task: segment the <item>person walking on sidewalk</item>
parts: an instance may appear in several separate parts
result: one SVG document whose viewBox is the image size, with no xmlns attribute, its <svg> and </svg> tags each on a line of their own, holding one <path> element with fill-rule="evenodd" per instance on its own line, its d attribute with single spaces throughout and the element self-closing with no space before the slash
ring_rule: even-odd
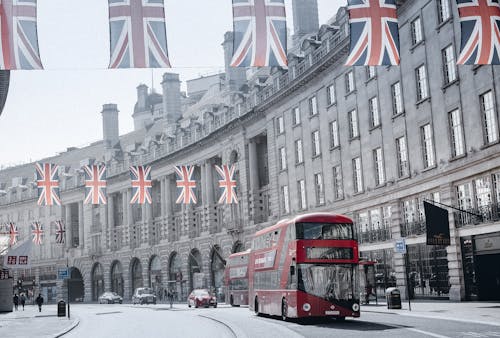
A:
<svg viewBox="0 0 500 338">
<path fill-rule="evenodd" d="M 19 302 L 19 298 L 17 294 L 15 294 L 13 298 L 13 300 L 15 311 L 19 310 L 18 309 Z"/>
<path fill-rule="evenodd" d="M 40 313 L 41 311 L 42 305 L 44 301 L 44 300 L 41 294 L 40 293 L 36 299 L 36 302 L 38 306 L 39 310 Z"/>
<path fill-rule="evenodd" d="M 24 312 L 25 302 L 26 304 L 26 298 L 24 294 L 25 293 L 21 294 L 20 301 L 21 304 L 22 306 Z"/>
</svg>

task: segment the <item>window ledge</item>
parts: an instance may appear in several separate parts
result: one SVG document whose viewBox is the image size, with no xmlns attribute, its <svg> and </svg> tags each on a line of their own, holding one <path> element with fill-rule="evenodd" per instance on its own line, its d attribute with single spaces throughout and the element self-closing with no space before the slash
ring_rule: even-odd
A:
<svg viewBox="0 0 500 338">
<path fill-rule="evenodd" d="M 330 147 L 330 151 L 339 150 L 340 150 L 340 145 L 336 145 L 338 146 Z"/>
<path fill-rule="evenodd" d="M 360 140 L 360 136 L 358 134 L 358 136 L 350 138 L 349 141 L 350 143 L 356 140 Z"/>
<path fill-rule="evenodd" d="M 319 158 L 321 158 L 321 153 L 314 155 L 312 157 L 313 160 Z"/>
<path fill-rule="evenodd" d="M 316 114 L 312 114 L 314 115 L 309 114 L 309 119 L 311 119 L 319 116 L 320 115 L 318 111 Z"/>
<path fill-rule="evenodd" d="M 403 111 L 397 114 L 392 116 L 392 119 L 393 121 L 399 117 L 405 116 L 405 112 L 403 109 Z"/>
<path fill-rule="evenodd" d="M 419 106 L 427 101 L 431 102 L 429 101 L 431 101 L 431 96 L 428 96 L 426 97 L 422 99 L 421 99 L 414 104 L 417 106 L 418 109 L 418 105 Z"/>
<path fill-rule="evenodd" d="M 295 164 L 296 167 L 303 166 L 304 165 L 304 161 L 296 163 Z"/>
<path fill-rule="evenodd" d="M 452 157 L 449 159 L 449 162 L 451 162 L 459 160 L 464 158 L 468 155 L 465 153 L 463 154 L 458 156 Z"/>
<path fill-rule="evenodd" d="M 459 78 L 456 79 L 450 82 L 443 85 L 441 89 L 442 89 L 443 93 L 446 92 L 447 88 L 453 86 L 453 85 L 457 85 L 458 87 L 460 80 L 459 82 Z"/>
<path fill-rule="evenodd" d="M 491 147 L 500 143 L 500 141 L 499 140 L 486 144 L 482 146 L 481 146 L 480 150 L 483 150 L 487 148 Z"/>
<path fill-rule="evenodd" d="M 453 22 L 453 17 L 451 14 L 450 17 L 444 21 L 438 24 L 438 26 L 436 28 L 437 32 L 441 32 L 440 31 L 443 27 L 449 23 Z"/>
<path fill-rule="evenodd" d="M 377 75 L 376 75 L 372 77 L 367 79 L 365 82 L 366 87 L 370 82 L 371 82 L 377 79 Z"/>
<path fill-rule="evenodd" d="M 361 195 L 365 192 L 364 191 L 364 190 L 357 192 L 355 192 L 353 193 L 353 197 L 356 196 Z"/>
<path fill-rule="evenodd" d="M 289 168 L 283 168 L 285 169 L 281 169 L 279 170 L 279 174 L 287 173 L 288 169 Z"/>
<path fill-rule="evenodd" d="M 327 104 L 326 108 L 329 109 L 332 107 L 337 105 L 337 102 L 332 102 L 334 103 Z"/>
<path fill-rule="evenodd" d="M 355 89 L 351 91 L 350 92 L 345 94 L 345 99 L 346 99 L 350 96 L 357 93 L 357 90 Z"/>
<path fill-rule="evenodd" d="M 399 176 L 396 180 L 396 182 L 399 182 L 410 178 L 410 175 L 408 174 L 405 175 L 400 177 Z"/>
<path fill-rule="evenodd" d="M 369 131 L 370 133 L 375 130 L 377 129 L 381 129 L 382 126 L 380 122 L 379 124 L 370 128 Z"/>
<path fill-rule="evenodd" d="M 300 122 L 296 124 L 294 124 L 293 123 L 292 128 L 297 128 L 295 127 L 301 126 L 301 122 Z"/>
<path fill-rule="evenodd" d="M 425 39 L 422 39 L 422 40 L 416 43 L 410 47 L 411 54 L 412 53 L 413 53 L 415 49 L 421 45 L 425 45 Z"/>
<path fill-rule="evenodd" d="M 437 168 L 437 165 L 435 164 L 431 166 L 426 168 L 422 169 L 421 173 L 424 173 L 432 170 Z"/>
</svg>

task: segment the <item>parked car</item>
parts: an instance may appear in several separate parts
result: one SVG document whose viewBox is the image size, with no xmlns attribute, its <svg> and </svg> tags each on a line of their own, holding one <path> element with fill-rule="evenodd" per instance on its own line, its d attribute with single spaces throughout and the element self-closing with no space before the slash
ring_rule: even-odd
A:
<svg viewBox="0 0 500 338">
<path fill-rule="evenodd" d="M 99 298 L 98 300 L 100 304 L 113 304 L 117 303 L 122 304 L 123 300 L 124 299 L 115 292 L 104 292 Z"/>
<path fill-rule="evenodd" d="M 153 290 L 150 288 L 146 288 L 142 287 L 136 289 L 132 298 L 132 303 L 135 304 L 156 304 L 156 295 L 155 297 Z"/>
<path fill-rule="evenodd" d="M 197 308 L 201 306 L 207 307 L 212 306 L 215 308 L 217 307 L 217 300 L 216 296 L 212 294 L 206 289 L 194 289 L 190 294 L 187 301 L 189 307 L 193 306 Z"/>
</svg>

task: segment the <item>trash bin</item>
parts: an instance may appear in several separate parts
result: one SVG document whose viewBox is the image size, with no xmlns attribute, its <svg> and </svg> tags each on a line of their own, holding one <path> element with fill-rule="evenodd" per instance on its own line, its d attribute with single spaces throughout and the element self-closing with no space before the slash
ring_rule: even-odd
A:
<svg viewBox="0 0 500 338">
<path fill-rule="evenodd" d="M 57 305 L 57 316 L 60 317 L 65 317 L 66 315 L 66 304 L 64 300 L 60 300 Z"/>
<path fill-rule="evenodd" d="M 388 309 L 400 309 L 402 308 L 401 303 L 401 297 L 400 292 L 397 288 L 393 287 L 386 289 L 386 297 L 387 305 Z"/>
</svg>

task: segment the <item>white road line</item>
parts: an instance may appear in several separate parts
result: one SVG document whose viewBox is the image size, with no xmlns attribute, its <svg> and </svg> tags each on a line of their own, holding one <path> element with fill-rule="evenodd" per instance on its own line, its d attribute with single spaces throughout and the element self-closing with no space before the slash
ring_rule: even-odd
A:
<svg viewBox="0 0 500 338">
<path fill-rule="evenodd" d="M 413 328 L 406 328 L 407 330 L 423 334 L 429 336 L 439 338 L 452 338 L 447 336 L 446 336 L 430 332 L 417 329 Z"/>
</svg>

